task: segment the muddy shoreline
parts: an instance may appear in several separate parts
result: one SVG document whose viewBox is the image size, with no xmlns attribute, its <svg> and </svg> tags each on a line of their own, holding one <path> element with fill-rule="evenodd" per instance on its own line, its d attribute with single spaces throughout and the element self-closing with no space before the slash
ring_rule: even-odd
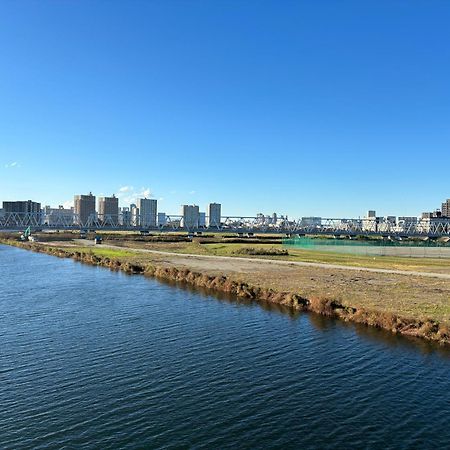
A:
<svg viewBox="0 0 450 450">
<path fill-rule="evenodd" d="M 449 326 L 430 319 L 427 320 L 403 317 L 388 312 L 374 311 L 344 305 L 335 299 L 318 296 L 311 296 L 306 298 L 294 292 L 286 292 L 254 286 L 242 281 L 235 280 L 229 276 L 214 276 L 184 268 L 166 267 L 162 264 L 152 263 L 145 264 L 123 261 L 119 258 L 112 258 L 96 255 L 91 252 L 81 252 L 40 244 L 0 239 L 0 243 L 64 258 L 70 258 L 83 263 L 123 271 L 129 274 L 139 274 L 159 279 L 179 282 L 217 292 L 222 292 L 239 298 L 283 305 L 295 310 L 310 311 L 324 316 L 338 318 L 349 322 L 353 322 L 383 329 L 399 335 L 416 337 L 437 342 L 444 345 L 450 345 L 450 331 Z"/>
</svg>

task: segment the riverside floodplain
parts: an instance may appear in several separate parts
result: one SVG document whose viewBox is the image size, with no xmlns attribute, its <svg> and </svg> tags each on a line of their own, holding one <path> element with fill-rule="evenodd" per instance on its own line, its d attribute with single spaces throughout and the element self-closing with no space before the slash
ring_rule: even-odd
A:
<svg viewBox="0 0 450 450">
<path fill-rule="evenodd" d="M 450 326 L 450 280 L 418 275 L 414 272 L 424 272 L 440 274 L 450 274 L 450 261 L 443 259 L 380 257 L 369 257 L 358 255 L 323 253 L 305 250 L 289 250 L 288 254 L 275 254 L 271 249 L 282 249 L 281 244 L 271 244 L 213 242 L 197 239 L 178 242 L 161 242 L 139 237 L 125 235 L 111 239 L 104 235 L 104 245 L 92 246 L 92 240 L 80 240 L 70 236 L 58 241 L 54 235 L 51 242 L 43 242 L 37 245 L 50 245 L 73 252 L 96 255 L 100 258 L 118 260 L 123 264 L 147 266 L 152 265 L 163 268 L 194 271 L 210 277 L 226 277 L 239 283 L 245 283 L 252 287 L 277 293 L 290 293 L 306 299 L 318 299 L 323 302 L 330 301 L 366 314 L 363 322 L 390 329 L 392 316 L 421 322 L 425 332 L 432 320 L 444 328 Z M 368 272 L 363 268 L 403 270 L 409 274 Z M 347 270 L 327 267 L 326 264 L 337 264 L 357 267 L 361 270 Z M 301 266 L 288 263 L 292 261 L 322 263 L 324 266 Z M 263 254 L 252 255 L 246 251 L 246 257 L 242 258 L 242 249 L 259 248 Z M 379 322 L 382 316 L 386 321 L 385 325 Z M 374 318 L 368 317 L 369 312 Z M 39 238 L 43 241 L 45 236 Z"/>
</svg>

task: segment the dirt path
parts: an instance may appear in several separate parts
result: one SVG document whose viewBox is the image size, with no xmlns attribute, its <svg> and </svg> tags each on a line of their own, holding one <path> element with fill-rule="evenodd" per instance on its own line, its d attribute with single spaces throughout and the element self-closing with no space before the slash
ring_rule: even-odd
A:
<svg viewBox="0 0 450 450">
<path fill-rule="evenodd" d="M 214 269 L 219 270 L 221 269 L 238 271 L 251 270 L 251 266 L 258 265 L 259 267 L 264 266 L 313 267 L 324 269 L 342 270 L 396 275 L 417 276 L 450 280 L 450 274 L 446 274 L 429 272 L 411 271 L 391 269 L 373 268 L 323 263 L 275 260 L 271 260 L 259 258 L 233 257 L 227 256 L 206 255 L 188 254 L 146 249 L 129 248 L 129 250 L 144 253 L 148 253 L 170 257 L 176 257 L 181 260 L 188 259 L 190 264 L 199 268 Z M 102 244 L 103 247 L 114 249 L 123 250 L 128 247 L 117 246 L 106 244 Z M 94 245 L 90 241 L 76 240 L 86 246 Z M 197 264 L 196 261 L 202 261 L 207 264 Z"/>
</svg>

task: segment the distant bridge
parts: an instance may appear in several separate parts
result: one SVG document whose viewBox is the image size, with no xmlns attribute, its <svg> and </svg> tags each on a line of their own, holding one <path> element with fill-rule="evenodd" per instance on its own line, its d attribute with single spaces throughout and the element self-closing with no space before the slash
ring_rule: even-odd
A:
<svg viewBox="0 0 450 450">
<path fill-rule="evenodd" d="M 436 237 L 450 236 L 450 218 L 435 218 L 399 223 L 388 220 L 382 220 L 369 218 L 357 219 L 313 218 L 304 218 L 296 220 L 280 219 L 275 223 L 262 217 L 228 216 L 223 216 L 219 223 L 210 223 L 207 216 L 205 225 L 184 222 L 183 217 L 178 215 L 166 215 L 164 223 L 157 225 L 148 220 L 148 217 L 137 216 L 131 220 L 129 216 L 120 214 L 116 216 L 106 215 L 102 218 L 93 215 L 83 222 L 76 214 L 53 214 L 49 217 L 39 213 L 4 213 L 0 218 L 0 231 L 22 231 L 29 227 L 34 231 L 62 231 L 66 230 L 91 231 L 168 232 L 183 232 L 190 233 L 213 232 L 245 234 L 266 233 L 281 233 L 289 235 L 298 234 L 315 234 L 341 236 L 373 235 L 399 237 Z"/>
</svg>

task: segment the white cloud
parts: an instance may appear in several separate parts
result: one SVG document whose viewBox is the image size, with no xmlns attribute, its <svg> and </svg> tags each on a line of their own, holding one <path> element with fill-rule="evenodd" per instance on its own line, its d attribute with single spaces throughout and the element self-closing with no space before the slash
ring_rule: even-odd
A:
<svg viewBox="0 0 450 450">
<path fill-rule="evenodd" d="M 16 161 L 12 162 L 7 164 L 5 164 L 5 168 L 11 168 L 20 167 L 20 164 Z"/>
<path fill-rule="evenodd" d="M 137 195 L 140 197 L 145 197 L 147 198 L 152 196 L 150 188 L 147 187 L 147 188 L 142 187 L 140 193 Z"/>
<path fill-rule="evenodd" d="M 196 192 L 197 191 L 193 190 L 188 193 L 191 195 L 192 195 L 196 193 Z"/>
<path fill-rule="evenodd" d="M 130 185 L 126 185 L 120 187 L 115 195 L 119 198 L 121 204 L 127 204 L 136 203 L 137 198 L 145 198 L 143 197 L 150 198 L 152 195 L 150 187 L 141 187 L 140 189 L 136 189 Z"/>
</svg>

